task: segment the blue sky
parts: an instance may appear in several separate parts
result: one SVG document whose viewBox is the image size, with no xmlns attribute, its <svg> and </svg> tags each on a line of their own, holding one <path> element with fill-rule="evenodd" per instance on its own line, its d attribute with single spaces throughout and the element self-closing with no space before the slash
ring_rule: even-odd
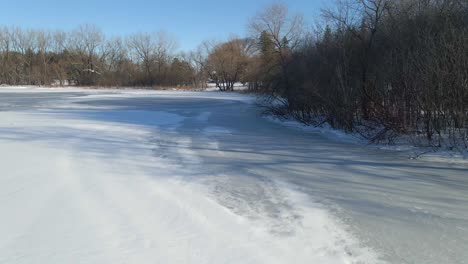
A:
<svg viewBox="0 0 468 264">
<path fill-rule="evenodd" d="M 152 32 L 162 30 L 169 32 L 178 40 L 180 50 L 191 50 L 204 40 L 216 39 L 221 40 L 233 35 L 241 36 L 246 34 L 248 19 L 264 7 L 275 2 L 270 0 L 233 0 L 229 1 L 203 0 L 125 0 L 79 0 L 75 1 L 55 0 L 6 0 L 0 0 L 0 25 L 9 26 L 19 26 L 25 28 L 56 29 L 70 30 L 81 24 L 89 23 L 97 25 L 107 36 L 122 35 L 139 32 Z M 308 21 L 312 22 L 327 1 L 323 0 L 285 0 L 280 3 L 283 3 L 289 7 L 291 12 L 302 13 Z"/>
</svg>

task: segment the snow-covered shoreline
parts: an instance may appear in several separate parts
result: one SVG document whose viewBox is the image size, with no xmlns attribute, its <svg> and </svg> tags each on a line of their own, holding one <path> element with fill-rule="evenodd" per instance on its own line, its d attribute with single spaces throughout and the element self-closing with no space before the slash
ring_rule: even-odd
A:
<svg viewBox="0 0 468 264">
<path fill-rule="evenodd" d="M 197 151 L 192 138 L 184 135 L 187 122 L 197 122 L 191 126 L 204 126 L 197 135 L 220 156 L 225 150 L 219 147 L 216 137 L 231 130 L 210 124 L 214 109 L 201 105 L 207 109 L 188 119 L 184 110 L 175 111 L 176 103 L 167 109 L 137 104 L 155 96 L 160 101 L 187 97 L 187 93 L 131 91 L 112 91 L 52 90 L 63 94 L 51 94 L 43 96 L 44 89 L 21 89 L 0 90 L 1 96 L 16 96 L 0 113 L 0 165 L 2 172 L 0 179 L 0 203 L 2 223 L 0 227 L 0 262 L 23 263 L 218 263 L 378 263 L 378 254 L 364 246 L 347 231 L 347 227 L 308 196 L 293 190 L 280 180 L 261 182 L 254 178 L 244 178 L 241 182 L 228 172 L 209 170 Z M 217 93 L 195 93 L 189 95 L 188 103 L 196 98 L 227 104 L 250 101 L 250 97 Z M 125 99 L 125 106 L 105 104 Z M 190 107 L 197 107 L 197 100 Z M 132 109 L 133 103 L 140 108 Z"/>
<path fill-rule="evenodd" d="M 309 126 L 292 119 L 284 119 L 271 115 L 266 115 L 265 118 L 270 121 L 290 128 L 310 133 L 317 133 L 329 139 L 374 148 L 402 153 L 408 156 L 409 159 L 416 159 L 428 162 L 439 162 L 465 165 L 468 165 L 468 155 L 455 150 L 448 150 L 441 148 L 418 147 L 411 145 L 411 143 L 404 139 L 400 139 L 397 143 L 391 144 L 369 144 L 369 142 L 357 133 L 347 133 L 341 130 L 331 128 L 328 124 L 324 124 L 318 127 L 314 126 Z"/>
<path fill-rule="evenodd" d="M 54 89 L 50 92 L 36 88 L 20 89 L 0 89 L 0 204 L 2 223 L 0 230 L 0 261 L 11 263 L 77 263 L 149 262 L 190 263 L 391 263 L 459 264 L 467 259 L 468 235 L 468 167 L 458 164 L 409 159 L 402 152 L 380 149 L 357 142 L 329 139 L 318 133 L 305 132 L 302 125 L 295 129 L 265 119 L 253 96 L 232 93 L 210 92 L 91 90 Z"/>
</svg>

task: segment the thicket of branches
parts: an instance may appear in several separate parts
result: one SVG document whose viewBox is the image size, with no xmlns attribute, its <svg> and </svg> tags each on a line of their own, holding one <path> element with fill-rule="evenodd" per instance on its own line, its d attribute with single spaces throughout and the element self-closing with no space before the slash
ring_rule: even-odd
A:
<svg viewBox="0 0 468 264">
<path fill-rule="evenodd" d="M 327 23 L 313 34 L 304 32 L 300 17 L 287 15 L 287 7 L 276 5 L 259 14 L 253 19 L 251 26 L 257 36 L 260 52 L 261 75 L 260 82 L 261 91 L 276 95 L 273 110 L 277 113 L 291 115 L 305 123 L 329 123 L 332 127 L 360 133 L 371 141 L 388 140 L 403 134 L 423 138 L 432 145 L 461 146 L 466 149 L 468 140 L 468 1 L 455 0 L 342 0 L 331 10 L 323 11 Z M 278 107 L 278 101 L 284 102 Z"/>
</svg>

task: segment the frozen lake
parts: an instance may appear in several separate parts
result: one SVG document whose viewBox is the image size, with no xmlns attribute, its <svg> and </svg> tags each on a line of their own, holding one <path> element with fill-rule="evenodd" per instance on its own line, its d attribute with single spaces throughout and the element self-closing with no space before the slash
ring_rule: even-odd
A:
<svg viewBox="0 0 468 264">
<path fill-rule="evenodd" d="M 404 153 L 381 150 L 328 139 L 319 134 L 303 132 L 274 123 L 261 116 L 261 110 L 250 96 L 212 92 L 158 92 L 131 90 L 105 90 L 10 88 L 1 87 L 0 92 L 0 211 L 0 263 L 380 263 L 468 263 L 468 168 L 464 165 L 410 160 Z"/>
</svg>

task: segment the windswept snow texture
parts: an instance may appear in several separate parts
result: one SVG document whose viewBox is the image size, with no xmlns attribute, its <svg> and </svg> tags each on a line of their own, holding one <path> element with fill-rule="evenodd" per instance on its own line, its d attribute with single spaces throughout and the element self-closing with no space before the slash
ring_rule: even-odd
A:
<svg viewBox="0 0 468 264">
<path fill-rule="evenodd" d="M 410 160 L 400 153 L 374 149 L 332 140 L 317 133 L 306 133 L 271 122 L 261 116 L 251 97 L 213 92 L 158 92 L 131 90 L 103 90 L 12 88 L 1 87 L 0 93 L 0 263 L 291 263 L 468 263 L 468 169 L 461 165 Z"/>
</svg>

